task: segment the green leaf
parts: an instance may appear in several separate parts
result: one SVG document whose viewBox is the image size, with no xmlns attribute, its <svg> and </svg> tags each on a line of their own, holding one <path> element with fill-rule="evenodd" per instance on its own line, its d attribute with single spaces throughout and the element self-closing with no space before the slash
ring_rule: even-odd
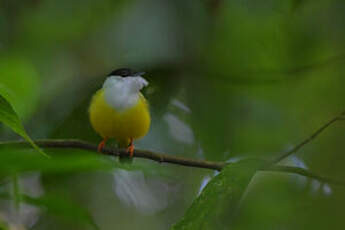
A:
<svg viewBox="0 0 345 230">
<path fill-rule="evenodd" d="M 0 230 L 7 230 L 10 228 L 8 226 L 4 221 L 0 219 Z"/>
<path fill-rule="evenodd" d="M 19 174 L 15 173 L 12 176 L 12 182 L 13 194 L 12 194 L 16 210 L 18 211 L 20 207 L 21 197 L 20 192 L 20 188 L 19 184 L 18 175 Z"/>
<path fill-rule="evenodd" d="M 301 6 L 304 2 L 304 0 L 292 0 L 291 3 L 291 10 L 294 11 L 301 7 Z"/>
<path fill-rule="evenodd" d="M 227 166 L 215 177 L 210 181 L 199 196 L 194 201 L 182 219 L 177 224 L 172 227 L 173 230 L 194 229 L 198 230 L 203 229 L 207 230 L 214 229 L 229 229 L 231 223 L 237 212 L 239 203 L 247 186 L 257 170 L 262 165 L 262 161 L 252 160 L 245 160 L 240 162 L 231 164 Z"/>
<path fill-rule="evenodd" d="M 1 95 L 0 96 L 0 121 L 9 127 L 15 132 L 21 136 L 33 146 L 38 152 L 47 157 L 50 157 L 40 149 L 33 141 L 26 132 L 18 116 L 14 110 L 11 105 L 6 99 L 6 98 Z"/>
<path fill-rule="evenodd" d="M 43 208 L 50 214 L 57 216 L 59 216 L 74 222 L 85 223 L 91 225 L 95 229 L 99 229 L 86 209 L 83 208 L 71 201 L 67 199 L 52 195 L 46 195 L 38 198 L 32 197 L 26 195 L 22 195 L 23 199 L 23 202 L 36 206 Z"/>
<path fill-rule="evenodd" d="M 0 144 L 0 174 L 6 175 L 16 173 L 38 171 L 44 173 L 68 173 L 90 171 L 96 171 L 103 170 L 110 171 L 116 168 L 119 168 L 127 170 L 149 170 L 136 162 L 132 164 L 122 164 L 116 160 L 117 158 L 101 155 L 94 152 L 78 149 L 44 149 L 50 156 L 50 158 L 42 158 L 40 155 L 36 154 L 34 150 L 26 146 L 15 144 Z"/>
<path fill-rule="evenodd" d="M 46 173 L 66 173 L 82 171 L 88 171 L 104 169 L 109 170 L 116 166 L 116 162 L 112 162 L 108 161 L 101 157 L 87 151 L 79 150 L 57 150 L 47 151 L 53 156 L 50 158 L 43 158 L 36 154 L 29 148 L 0 148 L 0 173 L 7 174 L 15 172 L 23 172 L 38 171 Z"/>
</svg>

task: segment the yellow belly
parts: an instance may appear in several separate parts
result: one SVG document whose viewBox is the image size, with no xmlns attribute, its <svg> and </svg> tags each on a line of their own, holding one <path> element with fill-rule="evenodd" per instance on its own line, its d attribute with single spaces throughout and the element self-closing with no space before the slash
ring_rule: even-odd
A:
<svg viewBox="0 0 345 230">
<path fill-rule="evenodd" d="M 104 90 L 100 89 L 93 97 L 89 109 L 90 122 L 95 131 L 104 138 L 112 138 L 116 139 L 120 143 L 128 143 L 130 138 L 136 139 L 145 136 L 149 129 L 150 125 L 150 117 L 148 105 L 143 95 L 141 93 L 138 102 L 136 105 L 123 111 L 117 111 L 111 107 L 107 104 L 104 98 Z"/>
</svg>

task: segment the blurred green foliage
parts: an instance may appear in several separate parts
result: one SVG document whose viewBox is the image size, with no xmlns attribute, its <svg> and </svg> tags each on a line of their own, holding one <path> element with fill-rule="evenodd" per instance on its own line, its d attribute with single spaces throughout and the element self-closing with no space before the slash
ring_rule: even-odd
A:
<svg viewBox="0 0 345 230">
<path fill-rule="evenodd" d="M 90 126 L 87 112 L 90 99 L 95 91 L 100 88 L 108 73 L 117 67 L 128 67 L 145 72 L 150 84 L 143 92 L 150 102 L 152 125 L 148 135 L 136 143 L 136 147 L 188 157 L 221 161 L 236 161 L 245 157 L 272 158 L 312 133 L 315 129 L 344 108 L 345 63 L 345 4 L 343 0 L 322 0 L 318 1 L 290 0 L 285 1 L 233 0 L 170 1 L 166 0 L 122 1 L 101 0 L 97 1 L 0 0 L 0 92 L 6 99 L 0 99 L 0 120 L 28 140 L 19 118 L 32 138 L 76 138 L 98 143 L 100 139 Z M 103 229 L 168 229 L 186 214 L 189 221 L 191 212 L 200 213 L 220 201 L 214 191 L 237 187 L 236 181 L 240 176 L 224 176 L 227 171 L 216 177 L 201 194 L 210 202 L 190 206 L 198 193 L 213 175 L 210 171 L 158 164 L 137 158 L 132 165 L 120 164 L 114 159 L 79 150 L 44 149 L 52 158 L 46 159 L 27 146 L 0 145 L 0 192 L 10 193 L 13 174 L 18 173 L 19 193 L 32 197 L 43 197 L 41 202 L 31 202 L 31 206 L 46 206 L 38 213 L 21 206 L 18 212 L 13 211 L 13 203 L 0 203 L 0 223 L 26 229 L 86 229 L 72 221 L 81 216 L 80 220 Z M 343 188 L 295 176 L 273 173 L 256 173 L 247 188 L 244 184 L 230 203 L 224 202 L 223 215 L 232 213 L 232 201 L 241 200 L 236 217 L 231 224 L 232 229 L 343 229 L 345 200 Z M 298 153 L 297 157 L 288 159 L 285 163 L 305 167 L 320 174 L 340 180 L 345 177 L 343 148 L 345 123 L 337 123 Z M 0 142 L 19 138 L 4 126 L 0 126 Z M 89 214 L 69 211 L 70 203 L 85 207 Z M 65 214 L 69 221 L 47 217 L 51 210 L 57 210 L 58 214 Z M 230 181 L 215 189 L 213 185 L 223 176 Z M 231 173 L 251 173 L 251 167 L 243 166 Z M 224 228 L 221 221 L 212 227 L 218 229 Z M 67 193 L 69 198 L 65 203 L 61 201 Z M 38 173 L 38 178 L 31 176 L 32 172 Z M 114 169 L 124 169 L 126 174 Z M 42 190 L 38 196 L 35 190 Z"/>
</svg>

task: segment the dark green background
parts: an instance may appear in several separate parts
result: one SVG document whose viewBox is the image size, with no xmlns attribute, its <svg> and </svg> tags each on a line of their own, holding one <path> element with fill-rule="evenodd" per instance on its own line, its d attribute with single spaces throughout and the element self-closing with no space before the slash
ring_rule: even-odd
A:
<svg viewBox="0 0 345 230">
<path fill-rule="evenodd" d="M 32 138 L 76 138 L 98 143 L 100 139 L 89 126 L 87 110 L 91 96 L 103 83 L 106 74 L 119 67 L 127 67 L 148 72 L 145 76 L 151 84 L 143 91 L 150 103 L 152 126 L 148 135 L 136 143 L 137 147 L 188 157 L 221 161 L 241 159 L 247 157 L 271 158 L 307 137 L 318 127 L 345 108 L 345 2 L 341 0 L 287 0 L 283 1 L 263 0 L 152 0 L 136 1 L 86 0 L 80 1 L 59 0 L 0 0 L 0 92 L 7 92 L 9 99 Z M 80 167 L 80 171 L 66 170 L 69 166 L 62 163 L 60 168 L 39 174 L 23 174 L 21 188 L 59 197 L 65 197 L 88 210 L 96 224 L 102 229 L 167 229 L 181 218 L 197 195 L 203 180 L 214 175 L 212 171 L 168 165 L 135 159 L 133 167 L 139 167 L 140 171 L 94 171 L 95 165 L 90 164 L 91 173 Z M 247 189 L 237 218 L 224 229 L 343 229 L 345 222 L 345 187 L 324 184 L 302 177 L 272 173 L 257 173 Z M 337 123 L 285 163 L 299 166 L 304 165 L 314 172 L 339 180 L 345 179 L 345 156 L 344 151 L 345 123 Z M 52 216 L 46 213 L 37 213 L 32 217 L 25 214 L 19 218 L 11 206 L 6 203 L 0 205 L 0 220 L 26 225 L 28 229 L 79 229 L 92 228 L 73 221 L 73 213 L 70 221 Z M 0 125 L 0 142 L 19 138 L 8 129 Z M 131 201 L 121 200 L 117 190 L 121 186 Z M 9 150 L 0 149 L 3 154 L 10 154 Z M 11 189 L 6 185 L 1 187 L 1 191 Z M 118 183 L 114 186 L 114 176 Z"/>
</svg>

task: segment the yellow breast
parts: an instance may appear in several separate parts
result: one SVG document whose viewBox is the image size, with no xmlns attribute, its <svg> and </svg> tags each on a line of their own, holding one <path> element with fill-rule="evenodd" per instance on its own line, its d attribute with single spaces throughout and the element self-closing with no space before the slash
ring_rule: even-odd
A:
<svg viewBox="0 0 345 230">
<path fill-rule="evenodd" d="M 117 111 L 113 108 L 109 106 L 106 102 L 104 98 L 104 90 L 100 89 L 93 97 L 89 109 L 89 115 L 91 124 L 95 131 L 99 134 L 104 138 L 112 138 L 116 139 L 119 143 L 127 143 L 130 138 L 136 139 L 145 136 L 149 129 L 150 125 L 150 117 L 148 105 L 146 100 L 142 94 L 140 93 L 139 99 L 136 105 L 122 111 Z"/>
</svg>

